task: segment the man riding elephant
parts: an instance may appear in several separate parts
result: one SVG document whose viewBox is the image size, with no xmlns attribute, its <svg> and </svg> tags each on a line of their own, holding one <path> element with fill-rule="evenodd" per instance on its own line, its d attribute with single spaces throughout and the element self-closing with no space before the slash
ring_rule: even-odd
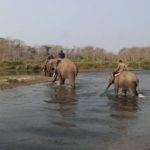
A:
<svg viewBox="0 0 150 150">
<path fill-rule="evenodd" d="M 117 67 L 113 73 L 114 76 L 117 76 L 123 71 L 129 70 L 127 68 L 127 66 L 125 63 L 124 64 L 122 60 L 119 60 L 119 63 Z"/>
<path fill-rule="evenodd" d="M 137 96 L 138 94 L 137 90 L 136 89 L 138 85 L 139 81 L 138 77 L 133 73 L 129 71 L 128 72 L 127 65 L 121 60 L 119 60 L 119 63 L 115 71 L 111 74 L 109 78 L 109 82 L 107 88 L 105 89 L 107 89 L 112 85 L 110 84 L 114 84 L 115 92 L 118 96 L 118 92 L 121 87 L 123 93 L 126 95 L 127 91 L 133 96 Z"/>
<path fill-rule="evenodd" d="M 120 73 L 120 74 L 116 76 L 113 74 L 110 75 L 107 88 L 106 87 L 106 91 L 113 83 L 114 85 L 114 87 L 116 95 L 118 95 L 119 89 L 122 89 L 125 95 L 126 95 L 127 91 L 129 92 L 131 96 L 138 96 L 138 93 L 136 89 L 139 83 L 139 79 L 138 78 L 133 72 L 127 71 L 123 71 L 121 72 Z"/>
<path fill-rule="evenodd" d="M 58 55 L 59 58 L 64 59 L 65 57 L 65 52 L 64 54 L 63 50 L 61 50 Z"/>
</svg>

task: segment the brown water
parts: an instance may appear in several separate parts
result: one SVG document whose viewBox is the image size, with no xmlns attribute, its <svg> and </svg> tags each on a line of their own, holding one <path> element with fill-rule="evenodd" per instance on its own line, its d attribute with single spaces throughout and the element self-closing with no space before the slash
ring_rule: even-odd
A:
<svg viewBox="0 0 150 150">
<path fill-rule="evenodd" d="M 66 86 L 50 85 L 47 83 L 19 87 L 0 91 L 0 150 L 55 150 L 120 150 L 124 149 L 131 150 L 135 149 L 148 150 L 150 147 L 149 141 L 150 137 L 150 71 L 143 71 L 141 72 L 135 72 L 140 79 L 140 84 L 137 90 L 146 97 L 136 98 L 122 96 L 116 97 L 114 94 L 113 88 L 111 88 L 107 94 L 104 91 L 107 84 L 108 72 L 98 73 L 100 72 L 84 73 L 79 73 L 77 80 L 77 86 L 75 90 L 71 90 Z"/>
</svg>

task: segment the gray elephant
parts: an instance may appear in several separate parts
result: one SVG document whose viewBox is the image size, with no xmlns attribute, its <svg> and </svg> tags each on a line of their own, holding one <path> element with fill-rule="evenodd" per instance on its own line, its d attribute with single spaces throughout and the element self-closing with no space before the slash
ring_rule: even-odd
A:
<svg viewBox="0 0 150 150">
<path fill-rule="evenodd" d="M 109 83 L 106 89 L 107 89 L 112 85 L 110 84 L 114 84 L 115 92 L 118 96 L 119 89 L 121 88 L 125 94 L 126 96 L 127 91 L 129 92 L 131 96 L 138 96 L 138 93 L 136 89 L 138 85 L 139 81 L 139 80 L 135 74 L 129 71 L 124 71 L 122 72 L 118 75 L 116 76 L 112 74 L 110 75 L 109 79 Z"/>
<path fill-rule="evenodd" d="M 70 80 L 69 81 L 69 85 L 70 83 L 71 88 L 75 88 L 75 82 L 78 71 L 78 68 L 77 67 L 71 60 L 67 59 L 53 59 L 49 60 L 46 67 L 47 67 L 47 72 L 48 70 L 49 74 L 53 74 L 53 81 L 51 82 L 55 82 L 57 79 L 57 77 L 60 82 L 60 84 L 64 84 L 66 79 Z"/>
</svg>

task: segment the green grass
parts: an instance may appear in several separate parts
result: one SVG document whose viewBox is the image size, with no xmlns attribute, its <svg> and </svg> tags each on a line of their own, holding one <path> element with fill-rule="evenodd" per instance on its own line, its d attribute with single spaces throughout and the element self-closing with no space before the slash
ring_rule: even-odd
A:
<svg viewBox="0 0 150 150">
<path fill-rule="evenodd" d="M 26 61 L 0 61 L 0 67 L 1 65 L 0 70 L 38 70 L 42 69 L 44 62 L 40 61 L 31 61 L 33 60 L 29 61 L 30 60 Z"/>
<path fill-rule="evenodd" d="M 7 60 L 3 61 L 0 61 L 0 65 L 3 66 L 5 66 L 16 65 L 14 66 L 19 65 L 23 65 L 25 63 L 22 61 L 12 61 Z"/>
<path fill-rule="evenodd" d="M 0 72 L 2 72 L 6 70 L 26 71 L 30 70 L 31 71 L 36 71 L 40 70 L 41 71 L 43 67 L 45 62 L 42 60 L 25 60 L 11 61 L 7 60 L 9 61 L 4 60 L 6 61 L 0 61 Z M 113 61 L 100 61 L 102 60 L 97 61 L 93 61 L 93 60 L 88 61 L 84 59 L 78 59 L 80 60 L 75 59 L 77 60 L 73 60 L 78 66 L 80 71 L 81 70 L 98 70 L 102 69 L 106 70 L 107 69 L 113 69 L 117 67 L 118 63 L 117 61 L 111 62 Z M 134 69 L 145 69 L 149 70 L 150 68 L 150 61 L 140 60 L 142 61 L 127 62 L 129 68 Z"/>
<path fill-rule="evenodd" d="M 129 62 L 128 66 L 131 68 L 136 69 L 141 69 L 150 70 L 150 61 L 149 61 L 141 60 L 143 61 L 139 61 Z"/>
<path fill-rule="evenodd" d="M 20 81 L 18 79 L 14 78 L 9 78 L 8 77 L 7 82 L 12 83 L 18 83 Z"/>
<path fill-rule="evenodd" d="M 79 66 L 79 69 L 88 69 L 86 70 L 91 69 L 108 69 L 115 68 L 117 65 L 118 64 L 114 62 L 102 61 L 85 61 L 81 60 L 83 61 L 79 61 L 75 63 Z"/>
</svg>

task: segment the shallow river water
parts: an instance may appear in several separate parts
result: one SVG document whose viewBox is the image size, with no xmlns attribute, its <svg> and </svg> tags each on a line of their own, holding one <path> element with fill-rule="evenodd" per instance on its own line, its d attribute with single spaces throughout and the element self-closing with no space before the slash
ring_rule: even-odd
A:
<svg viewBox="0 0 150 150">
<path fill-rule="evenodd" d="M 141 150 L 150 150 L 150 141 L 149 143 L 150 135 L 150 71 L 135 72 L 140 80 L 138 91 L 141 96 L 136 98 L 120 96 L 116 97 L 114 94 L 113 85 L 109 90 L 107 94 L 104 91 L 107 85 L 108 72 L 80 73 L 77 78 L 76 89 L 72 90 L 67 86 L 51 85 L 48 83 L 38 84 L 27 86 L 22 86 L 10 89 L 0 91 L 0 150 L 75 150 L 134 150 L 132 149 Z"/>
</svg>

